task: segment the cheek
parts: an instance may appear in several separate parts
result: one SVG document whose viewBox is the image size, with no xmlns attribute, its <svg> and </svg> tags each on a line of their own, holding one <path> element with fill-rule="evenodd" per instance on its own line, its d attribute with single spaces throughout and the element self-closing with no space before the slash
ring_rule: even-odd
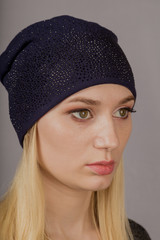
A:
<svg viewBox="0 0 160 240">
<path fill-rule="evenodd" d="M 118 129 L 118 133 L 120 145 L 121 151 L 123 151 L 126 145 L 131 134 L 132 128 L 132 123 L 131 119 L 127 119 L 129 120 L 125 120 L 126 122 L 119 125 Z"/>
<path fill-rule="evenodd" d="M 75 134 L 75 132 L 71 126 L 69 126 L 63 122 L 59 121 L 50 121 L 46 122 L 42 120 L 38 122 L 38 141 L 39 155 L 41 162 L 47 166 L 47 168 L 62 168 L 62 164 L 65 169 L 69 167 L 68 162 L 73 163 L 69 165 L 75 167 L 77 157 L 81 156 L 83 154 L 85 142 L 84 143 L 84 138 L 82 142 L 82 138 L 81 134 Z"/>
</svg>

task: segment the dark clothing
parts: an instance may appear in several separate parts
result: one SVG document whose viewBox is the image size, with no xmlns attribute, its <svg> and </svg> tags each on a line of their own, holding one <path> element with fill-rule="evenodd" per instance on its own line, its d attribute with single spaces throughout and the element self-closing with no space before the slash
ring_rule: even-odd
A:
<svg viewBox="0 0 160 240">
<path fill-rule="evenodd" d="M 133 237 L 134 235 L 134 240 L 151 240 L 151 239 L 147 232 L 141 225 L 137 223 L 132 220 L 129 219 L 130 226 L 132 231 Z"/>
</svg>

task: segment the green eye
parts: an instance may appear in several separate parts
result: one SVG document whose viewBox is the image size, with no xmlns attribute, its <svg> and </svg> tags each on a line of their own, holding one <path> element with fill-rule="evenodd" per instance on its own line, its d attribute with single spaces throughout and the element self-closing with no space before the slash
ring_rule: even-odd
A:
<svg viewBox="0 0 160 240">
<path fill-rule="evenodd" d="M 79 119 L 79 121 L 82 120 L 86 120 L 92 118 L 93 116 L 90 110 L 86 109 L 77 109 L 67 112 L 72 115 L 75 118 Z M 128 116 L 130 111 L 131 112 L 136 112 L 136 111 L 130 108 L 121 108 L 117 110 L 113 115 L 113 116 L 117 118 L 126 119 Z"/>
<path fill-rule="evenodd" d="M 88 114 L 90 111 L 86 109 L 79 109 L 81 110 L 76 110 L 71 113 L 77 118 L 82 119 L 89 119 L 86 117 L 90 114 Z"/>
<path fill-rule="evenodd" d="M 126 108 L 122 108 L 120 109 L 114 113 L 114 116 L 118 118 L 127 118 L 130 110 L 131 113 L 131 109 Z"/>
</svg>

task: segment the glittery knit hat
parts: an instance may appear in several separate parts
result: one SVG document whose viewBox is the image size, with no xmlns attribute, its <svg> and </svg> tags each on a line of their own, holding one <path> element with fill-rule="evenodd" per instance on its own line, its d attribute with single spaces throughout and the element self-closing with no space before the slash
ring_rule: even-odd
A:
<svg viewBox="0 0 160 240">
<path fill-rule="evenodd" d="M 11 42 L 7 48 L 0 57 L 0 78 L 2 83 L 8 92 L 9 98 L 9 111 L 11 120 L 19 139 L 22 148 L 24 136 L 29 129 L 33 126 L 36 121 L 52 108 L 66 98 L 76 92 L 88 87 L 99 84 L 104 84 L 108 83 L 119 84 L 128 88 L 136 99 L 136 93 L 134 79 L 132 71 L 127 59 L 119 45 L 117 37 L 113 32 L 95 23 L 76 18 L 69 16 L 59 16 L 54 18 L 32 24 L 20 32 Z"/>
</svg>

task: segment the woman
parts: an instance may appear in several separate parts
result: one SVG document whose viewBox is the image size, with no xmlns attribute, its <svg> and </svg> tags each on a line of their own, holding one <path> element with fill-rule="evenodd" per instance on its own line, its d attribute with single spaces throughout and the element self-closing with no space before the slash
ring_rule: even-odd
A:
<svg viewBox="0 0 160 240">
<path fill-rule="evenodd" d="M 0 206 L 0 240 L 35 240 L 60 239 L 107 240 L 151 239 L 143 227 L 128 219 L 125 214 L 123 186 L 123 151 L 130 135 L 132 126 L 131 115 L 135 104 L 136 94 L 134 79 L 131 68 L 118 42 L 116 35 L 109 30 L 97 24 L 69 16 L 60 16 L 33 24 L 22 31 L 14 38 L 0 58 L 0 74 L 1 80 L 8 92 L 9 96 L 10 117 L 19 139 L 20 144 L 23 148 L 23 155 L 12 184 L 10 188 L 1 201 Z"/>
</svg>

